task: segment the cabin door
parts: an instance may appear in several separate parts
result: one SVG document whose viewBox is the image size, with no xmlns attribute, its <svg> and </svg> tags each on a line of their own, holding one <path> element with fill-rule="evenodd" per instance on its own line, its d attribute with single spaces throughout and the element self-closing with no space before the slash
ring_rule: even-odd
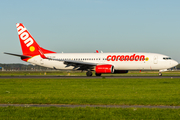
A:
<svg viewBox="0 0 180 120">
<path fill-rule="evenodd" d="M 42 59 L 40 59 L 41 66 L 42 65 L 44 64 L 44 60 Z"/>
<path fill-rule="evenodd" d="M 154 56 L 154 64 L 157 64 L 158 62 L 158 56 Z"/>
</svg>

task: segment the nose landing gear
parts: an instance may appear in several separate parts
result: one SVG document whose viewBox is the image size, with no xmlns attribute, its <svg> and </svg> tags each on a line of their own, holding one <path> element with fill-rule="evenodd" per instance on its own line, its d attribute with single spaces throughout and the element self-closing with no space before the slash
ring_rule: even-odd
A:
<svg viewBox="0 0 180 120">
<path fill-rule="evenodd" d="M 161 76 L 162 76 L 162 73 L 160 71 L 158 75 Z"/>
</svg>

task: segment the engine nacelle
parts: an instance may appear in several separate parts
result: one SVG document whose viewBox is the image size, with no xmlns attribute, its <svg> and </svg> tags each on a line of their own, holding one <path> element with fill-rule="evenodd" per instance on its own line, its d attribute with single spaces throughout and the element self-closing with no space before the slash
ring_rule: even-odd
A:
<svg viewBox="0 0 180 120">
<path fill-rule="evenodd" d="M 97 74 L 104 73 L 114 73 L 114 66 L 112 65 L 107 64 L 105 65 L 98 65 L 95 67 L 95 71 Z"/>
</svg>

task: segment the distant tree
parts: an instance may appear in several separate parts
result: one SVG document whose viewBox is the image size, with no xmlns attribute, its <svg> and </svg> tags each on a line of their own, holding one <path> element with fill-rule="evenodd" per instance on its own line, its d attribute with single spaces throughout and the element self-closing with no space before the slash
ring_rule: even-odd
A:
<svg viewBox="0 0 180 120">
<path fill-rule="evenodd" d="M 26 65 L 27 64 L 1 64 L 0 62 L 0 67 L 3 67 L 5 71 L 6 70 L 9 70 L 7 71 L 12 70 L 31 70 L 33 71 L 38 70 L 54 70 L 49 68 L 48 68 L 36 65 L 34 66 L 30 64 Z"/>
<path fill-rule="evenodd" d="M 178 69 L 180 69 L 180 64 L 179 64 L 175 67 Z"/>
</svg>

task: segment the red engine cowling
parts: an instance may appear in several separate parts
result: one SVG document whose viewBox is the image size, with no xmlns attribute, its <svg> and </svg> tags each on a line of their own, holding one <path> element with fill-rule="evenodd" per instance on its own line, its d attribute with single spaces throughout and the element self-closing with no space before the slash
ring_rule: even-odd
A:
<svg viewBox="0 0 180 120">
<path fill-rule="evenodd" d="M 97 65 L 95 68 L 95 70 L 97 74 L 104 73 L 114 73 L 114 66 L 112 65 L 107 64 L 105 65 Z"/>
</svg>

